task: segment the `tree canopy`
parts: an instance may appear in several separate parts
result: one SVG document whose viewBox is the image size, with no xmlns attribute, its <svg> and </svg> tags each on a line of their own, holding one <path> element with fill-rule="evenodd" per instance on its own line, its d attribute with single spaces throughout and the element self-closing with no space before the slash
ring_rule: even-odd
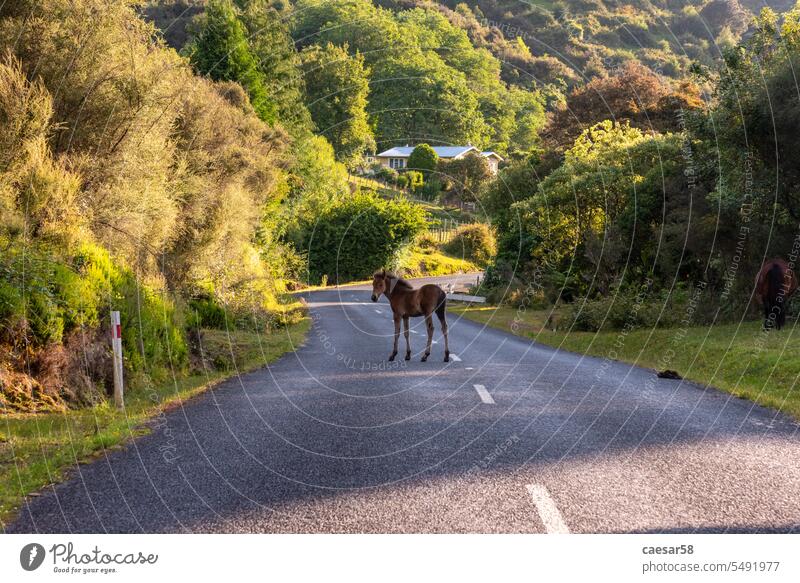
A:
<svg viewBox="0 0 800 583">
<path fill-rule="evenodd" d="M 323 48 L 312 44 L 302 52 L 303 70 L 307 93 L 307 101 L 314 122 L 319 132 L 331 142 L 338 160 L 350 167 L 357 165 L 367 151 L 373 151 L 375 146 L 366 110 L 369 91 L 368 71 L 360 54 L 350 55 L 346 48 L 327 43 Z"/>
</svg>

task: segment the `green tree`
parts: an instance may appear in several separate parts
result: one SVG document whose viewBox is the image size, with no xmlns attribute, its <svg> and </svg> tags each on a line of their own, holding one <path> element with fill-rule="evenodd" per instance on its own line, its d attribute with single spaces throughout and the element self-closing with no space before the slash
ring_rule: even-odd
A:
<svg viewBox="0 0 800 583">
<path fill-rule="evenodd" d="M 659 265 L 668 265 L 685 273 L 684 267 L 696 262 L 693 252 L 703 253 L 702 245 L 690 244 L 685 232 L 688 218 L 685 212 L 697 198 L 696 208 L 703 209 L 703 195 L 686 181 L 683 136 L 673 134 L 652 136 L 632 127 L 604 121 L 586 130 L 565 154 L 564 162 L 539 183 L 535 195 L 513 205 L 512 209 L 520 219 L 532 248 L 521 250 L 521 254 L 557 272 L 573 272 L 585 292 L 589 291 L 587 282 L 591 281 L 595 291 L 606 293 L 627 272 L 635 276 L 658 271 Z M 681 229 L 668 233 L 664 224 L 680 223 Z M 674 277 L 676 273 L 663 270 L 666 278 Z M 702 223 L 694 228 L 699 234 Z"/>
<path fill-rule="evenodd" d="M 463 74 L 448 67 L 435 55 L 414 54 L 413 50 L 399 60 L 386 62 L 376 74 L 382 81 L 373 84 L 370 107 L 376 126 L 376 138 L 379 143 L 396 143 L 410 139 L 428 139 L 459 144 L 486 144 L 489 129 L 480 111 L 477 96 L 469 87 Z"/>
<path fill-rule="evenodd" d="M 510 133 L 509 140 L 509 152 L 529 153 L 540 145 L 540 133 L 546 123 L 545 99 L 542 94 L 512 87 L 509 92 L 514 112 L 514 126 Z"/>
<path fill-rule="evenodd" d="M 239 82 L 247 92 L 252 106 L 261 119 L 273 124 L 278 118 L 278 108 L 266 89 L 265 78 L 252 52 L 247 39 L 247 30 L 239 18 L 237 9 L 230 0 L 211 0 L 194 24 L 193 37 L 186 49 L 190 61 L 197 72 L 216 80 Z"/>
<path fill-rule="evenodd" d="M 471 152 L 461 158 L 450 160 L 441 160 L 439 166 L 440 172 L 448 178 L 452 185 L 451 190 L 459 199 L 465 202 L 478 200 L 484 186 L 492 176 L 487 160 L 482 155 Z"/>
<path fill-rule="evenodd" d="M 344 0 L 337 2 L 319 2 L 315 0 L 300 0 L 296 5 L 292 35 L 298 43 L 332 43 L 337 46 L 347 46 L 351 55 L 362 54 L 371 76 L 369 112 L 377 143 L 390 144 L 413 139 L 463 143 L 485 144 L 489 131 L 479 108 L 478 98 L 465 73 L 448 65 L 430 44 L 420 45 L 415 41 L 415 37 L 391 11 L 377 7 L 367 0 Z M 442 54 L 446 53 L 446 47 L 441 47 Z"/>
<path fill-rule="evenodd" d="M 403 199 L 386 200 L 371 192 L 360 192 L 327 208 L 306 223 L 303 250 L 308 255 L 310 280 L 316 282 L 324 276 L 331 282 L 344 282 L 368 277 L 378 268 L 391 267 L 402 250 L 412 242 L 416 236 L 424 230 L 427 224 L 424 210 L 420 206 Z"/>
<path fill-rule="evenodd" d="M 772 216 L 774 197 L 780 203 L 778 220 L 785 223 L 788 215 L 795 224 L 800 218 L 800 149 L 797 144 L 800 133 L 800 107 L 797 102 L 796 73 L 800 55 L 800 7 L 785 14 L 782 26 L 778 26 L 778 17 L 772 10 L 765 8 L 756 22 L 754 34 L 744 45 L 730 50 L 725 54 L 725 66 L 721 67 L 717 91 L 717 104 L 711 115 L 716 131 L 722 134 L 720 156 L 722 165 L 716 197 L 726 210 L 736 214 L 747 196 L 758 210 Z"/>
<path fill-rule="evenodd" d="M 439 159 L 438 155 L 429 144 L 423 143 L 416 146 L 409 157 L 408 162 L 408 168 L 421 171 L 426 178 L 432 171 L 436 170 Z"/>
<path fill-rule="evenodd" d="M 313 127 L 308 109 L 305 103 L 305 85 L 303 80 L 301 59 L 295 47 L 285 22 L 268 0 L 238 0 L 238 4 L 242 7 L 241 19 L 246 28 L 251 52 L 256 59 L 271 101 L 276 104 L 278 119 L 295 136 L 311 131 Z"/>
<path fill-rule="evenodd" d="M 328 43 L 324 47 L 312 46 L 306 48 L 302 53 L 303 66 L 309 106 L 313 120 L 319 130 L 332 144 L 338 160 L 350 167 L 355 166 L 362 158 L 365 152 L 374 148 L 374 140 L 369 124 L 366 110 L 369 87 L 368 71 L 360 54 L 349 55 L 347 49 Z"/>
</svg>

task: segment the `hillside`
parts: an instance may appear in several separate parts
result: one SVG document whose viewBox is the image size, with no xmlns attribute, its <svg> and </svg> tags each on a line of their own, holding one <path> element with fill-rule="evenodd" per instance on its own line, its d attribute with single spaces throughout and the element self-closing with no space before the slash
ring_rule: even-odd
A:
<svg viewBox="0 0 800 583">
<path fill-rule="evenodd" d="M 466 32 L 475 47 L 488 49 L 501 63 L 503 81 L 525 87 L 550 85 L 573 87 L 617 69 L 626 62 L 636 61 L 670 78 L 682 78 L 693 61 L 711 66 L 719 57 L 723 48 L 734 45 L 747 35 L 753 19 L 765 5 L 780 13 L 792 7 L 794 0 L 656 0 L 651 2 L 602 0 L 376 0 L 373 4 L 398 12 L 419 8 L 440 12 L 456 27 Z M 144 14 L 162 30 L 168 43 L 179 50 L 188 39 L 187 29 L 192 18 L 201 12 L 207 0 L 151 0 L 144 8 Z M 287 20 L 294 19 L 297 2 L 271 2 Z M 327 3 L 316 0 L 303 5 L 322 5 Z"/>
<path fill-rule="evenodd" d="M 669 77 L 680 78 L 693 61 L 709 65 L 720 56 L 721 49 L 736 44 L 751 27 L 753 17 L 766 5 L 781 13 L 794 5 L 793 0 L 689 0 L 622 1 L 610 0 L 447 0 L 380 0 L 380 4 L 398 9 L 419 6 L 434 6 L 469 31 L 471 39 L 479 46 L 486 46 L 504 62 L 507 79 L 533 80 L 537 83 L 565 82 L 571 86 L 613 70 L 628 61 L 637 61 Z M 517 37 L 524 42 L 530 54 L 509 48 L 517 45 Z"/>
</svg>

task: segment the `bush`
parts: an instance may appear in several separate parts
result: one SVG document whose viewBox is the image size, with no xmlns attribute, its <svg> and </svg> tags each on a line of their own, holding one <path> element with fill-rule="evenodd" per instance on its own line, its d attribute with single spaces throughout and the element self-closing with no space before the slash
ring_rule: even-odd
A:
<svg viewBox="0 0 800 583">
<path fill-rule="evenodd" d="M 225 329 L 233 323 L 229 324 L 225 309 L 221 306 L 209 295 L 200 296 L 189 301 L 190 317 L 190 328 L 204 328 Z"/>
<path fill-rule="evenodd" d="M 107 251 L 97 246 L 87 244 L 82 246 L 73 261 L 79 274 L 86 282 L 87 298 L 93 295 L 95 303 L 94 311 L 97 315 L 97 325 L 102 326 L 109 322 L 108 305 L 120 310 L 126 366 L 131 370 L 159 377 L 168 369 L 183 368 L 188 360 L 188 348 L 183 332 L 183 315 L 166 293 L 139 282 L 132 271 L 114 263 Z M 85 313 L 87 306 L 82 306 Z"/>
<path fill-rule="evenodd" d="M 115 263 L 104 249 L 92 244 L 82 244 L 73 255 L 62 258 L 46 247 L 28 244 L 22 245 L 5 243 L 6 252 L 0 259 L 0 341 L 17 350 L 20 366 L 49 392 L 59 393 L 71 403 L 84 402 L 98 387 L 108 386 L 104 364 L 110 361 L 108 335 L 111 309 L 119 310 L 121 315 L 123 348 L 126 369 L 140 377 L 163 378 L 168 370 L 183 369 L 188 360 L 188 351 L 183 332 L 182 312 L 162 293 L 138 280 L 132 271 Z"/>
<path fill-rule="evenodd" d="M 426 231 L 416 238 L 416 244 L 420 249 L 430 251 L 435 250 L 439 247 L 439 243 L 436 238 L 431 233 Z"/>
<path fill-rule="evenodd" d="M 425 200 L 432 201 L 437 199 L 444 187 L 442 181 L 429 175 L 419 192 L 419 196 Z"/>
<path fill-rule="evenodd" d="M 424 184 L 423 174 L 421 172 L 409 170 L 404 173 L 407 179 L 408 183 L 408 187 L 415 193 L 421 190 Z"/>
<path fill-rule="evenodd" d="M 566 310 L 562 320 L 567 327 L 572 326 L 574 330 L 585 331 L 614 330 L 661 327 L 672 327 L 679 326 L 689 313 L 689 298 L 687 293 L 679 287 L 670 294 L 666 291 L 659 293 L 647 293 L 646 288 L 641 290 L 632 289 L 609 293 L 606 297 L 570 304 Z M 691 314 L 699 316 L 700 311 L 694 310 Z M 693 318 L 694 323 L 700 323 Z"/>
<path fill-rule="evenodd" d="M 436 169 L 440 157 L 430 145 L 424 143 L 416 146 L 412 152 L 408 160 L 408 167 L 421 171 L 426 174 Z"/>
<path fill-rule="evenodd" d="M 395 184 L 397 181 L 399 175 L 397 171 L 391 168 L 381 166 L 376 173 L 376 178 L 385 182 L 389 184 Z"/>
<path fill-rule="evenodd" d="M 326 275 L 329 282 L 338 283 L 370 277 L 374 270 L 391 265 L 398 255 L 426 227 L 426 217 L 423 208 L 404 199 L 385 200 L 368 191 L 363 191 L 330 207 L 321 214 L 316 222 L 305 226 L 306 239 L 304 246 L 308 253 L 310 283 L 317 283 Z"/>
<path fill-rule="evenodd" d="M 464 258 L 483 266 L 487 265 L 496 254 L 497 248 L 495 236 L 488 225 L 481 223 L 474 223 L 460 226 L 454 236 L 445 246 L 445 251 L 450 254 Z"/>
</svg>

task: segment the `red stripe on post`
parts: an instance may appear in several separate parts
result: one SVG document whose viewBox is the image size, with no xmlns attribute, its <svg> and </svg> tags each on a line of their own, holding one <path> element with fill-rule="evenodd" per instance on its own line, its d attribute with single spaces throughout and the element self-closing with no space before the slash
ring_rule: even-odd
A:
<svg viewBox="0 0 800 583">
<path fill-rule="evenodd" d="M 116 324 L 115 329 L 116 338 L 121 338 L 121 324 Z"/>
</svg>

